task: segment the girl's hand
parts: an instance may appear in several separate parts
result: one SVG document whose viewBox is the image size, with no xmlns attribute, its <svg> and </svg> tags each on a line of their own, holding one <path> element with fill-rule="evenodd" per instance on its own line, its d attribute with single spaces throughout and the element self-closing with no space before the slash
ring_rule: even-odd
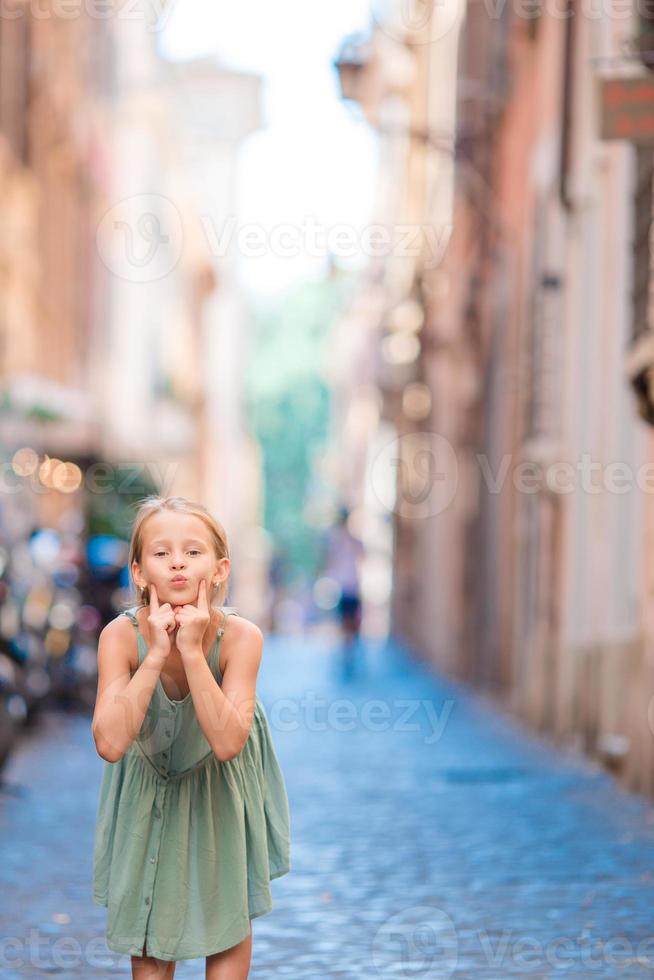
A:
<svg viewBox="0 0 654 980">
<path fill-rule="evenodd" d="M 150 601 L 148 621 L 150 632 L 150 649 L 156 650 L 162 657 L 167 658 L 171 650 L 171 636 L 177 628 L 175 614 L 170 603 L 159 604 L 155 584 L 149 585 Z"/>
<path fill-rule="evenodd" d="M 199 584 L 196 605 L 190 604 L 176 606 L 173 612 L 177 627 L 176 645 L 181 654 L 191 653 L 203 648 L 203 638 L 211 619 L 207 601 L 207 584 L 203 578 Z"/>
</svg>

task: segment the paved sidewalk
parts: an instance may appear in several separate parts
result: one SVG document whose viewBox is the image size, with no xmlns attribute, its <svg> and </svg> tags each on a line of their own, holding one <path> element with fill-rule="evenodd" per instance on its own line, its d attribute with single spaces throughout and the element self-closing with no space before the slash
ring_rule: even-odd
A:
<svg viewBox="0 0 654 980">
<path fill-rule="evenodd" d="M 273 882 L 274 910 L 255 920 L 251 980 L 396 977 L 445 978 L 654 977 L 654 806 L 624 790 L 593 764 L 553 748 L 546 740 L 529 734 L 457 686 L 436 678 L 397 649 L 367 649 L 366 672 L 346 681 L 339 674 L 334 652 L 324 640 L 268 638 L 259 686 L 288 785 L 293 833 L 291 873 Z M 108 951 L 104 943 L 105 911 L 91 900 L 92 845 L 97 794 L 103 762 L 95 754 L 88 717 L 50 713 L 10 761 L 0 793 L 0 974 L 4 980 L 48 976 L 95 978 L 130 977 L 129 957 Z M 203 978 L 204 960 L 178 963 L 175 978 Z"/>
</svg>

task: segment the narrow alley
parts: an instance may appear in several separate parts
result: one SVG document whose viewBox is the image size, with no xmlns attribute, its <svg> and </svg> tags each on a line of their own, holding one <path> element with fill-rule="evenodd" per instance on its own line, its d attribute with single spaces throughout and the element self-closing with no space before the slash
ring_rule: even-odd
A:
<svg viewBox="0 0 654 980">
<path fill-rule="evenodd" d="M 434 677 L 399 648 L 368 648 L 352 679 L 342 678 L 334 650 L 326 641 L 276 637 L 267 639 L 259 686 L 288 783 L 293 829 L 292 873 L 273 883 L 274 910 L 252 922 L 255 940 L 251 978 L 327 978 L 422 977 L 426 978 L 585 977 L 645 977 L 654 974 L 654 935 L 651 912 L 654 901 L 654 807 L 626 791 L 588 761 L 557 750 L 457 687 Z M 0 838 L 4 843 L 2 890 L 11 896 L 11 921 L 2 921 L 2 976 L 7 980 L 47 976 L 105 978 L 130 975 L 129 957 L 108 951 L 104 942 L 104 909 L 92 904 L 90 878 L 95 807 L 102 762 L 95 753 L 86 716 L 50 713 L 11 759 L 0 796 Z M 179 962 L 175 977 L 204 977 L 204 960 Z"/>
</svg>

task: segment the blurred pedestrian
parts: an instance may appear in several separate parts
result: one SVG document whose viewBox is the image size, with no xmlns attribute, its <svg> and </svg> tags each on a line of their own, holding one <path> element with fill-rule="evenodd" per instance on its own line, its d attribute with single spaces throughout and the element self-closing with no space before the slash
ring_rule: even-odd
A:
<svg viewBox="0 0 654 980">
<path fill-rule="evenodd" d="M 350 511 L 344 506 L 339 509 L 338 522 L 330 531 L 328 539 L 327 557 L 325 574 L 338 584 L 340 592 L 337 608 L 341 634 L 341 651 L 343 676 L 347 679 L 354 675 L 355 661 L 359 644 L 362 608 L 359 563 L 363 554 L 363 546 L 361 540 L 352 533 L 349 525 Z"/>
</svg>

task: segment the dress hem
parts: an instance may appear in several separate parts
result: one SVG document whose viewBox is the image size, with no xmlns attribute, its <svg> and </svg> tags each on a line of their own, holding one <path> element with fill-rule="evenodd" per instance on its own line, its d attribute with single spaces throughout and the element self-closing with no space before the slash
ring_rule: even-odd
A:
<svg viewBox="0 0 654 980">
<path fill-rule="evenodd" d="M 152 946 L 148 943 L 148 955 L 169 962 L 174 962 L 207 957 L 223 951 L 243 941 L 249 934 L 250 930 L 248 926 L 248 931 L 237 939 L 210 951 L 175 954 L 165 953 Z M 128 944 L 121 944 L 106 937 L 106 946 L 112 951 L 127 954 L 131 956 L 141 956 L 143 946 L 139 950 Z M 262 906 L 255 907 L 253 911 L 248 913 L 249 923 L 254 919 L 269 913 L 273 910 L 273 904 L 269 896 Z M 270 870 L 270 881 L 291 871 L 290 862 Z M 106 907 L 108 905 L 107 898 L 95 892 L 92 897 L 95 903 Z"/>
<path fill-rule="evenodd" d="M 250 933 L 251 929 L 248 922 L 248 930 L 235 940 L 230 940 L 218 948 L 208 951 L 172 954 L 163 952 L 147 942 L 147 955 L 159 959 L 169 962 L 177 962 L 211 956 L 229 949 L 243 941 Z M 114 952 L 124 953 L 131 956 L 140 957 L 142 953 L 142 945 L 140 949 L 128 944 L 122 944 L 106 938 L 106 946 Z M 253 916 L 249 916 L 249 920 L 259 915 L 272 910 L 272 906 Z"/>
</svg>

